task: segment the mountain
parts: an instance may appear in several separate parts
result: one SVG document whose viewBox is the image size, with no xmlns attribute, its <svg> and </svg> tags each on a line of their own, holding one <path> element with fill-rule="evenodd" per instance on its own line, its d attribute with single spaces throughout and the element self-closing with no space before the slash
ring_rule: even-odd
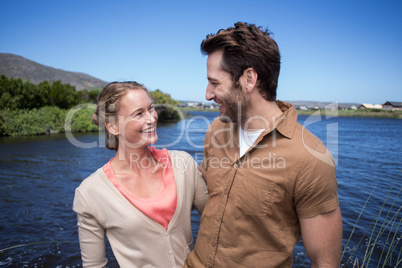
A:
<svg viewBox="0 0 402 268">
<path fill-rule="evenodd" d="M 13 77 L 16 78 L 20 78 L 24 80 L 28 79 L 31 83 L 38 84 L 44 81 L 49 81 L 51 82 L 60 81 L 65 84 L 69 84 L 76 87 L 77 90 L 103 88 L 107 83 L 107 82 L 83 73 L 66 71 L 46 66 L 17 55 L 6 53 L 0 53 L 0 75 L 4 75 L 9 78 Z"/>
</svg>

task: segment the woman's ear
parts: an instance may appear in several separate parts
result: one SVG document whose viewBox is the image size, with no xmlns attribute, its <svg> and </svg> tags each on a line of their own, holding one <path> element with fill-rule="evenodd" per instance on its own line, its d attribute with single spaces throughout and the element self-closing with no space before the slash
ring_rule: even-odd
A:
<svg viewBox="0 0 402 268">
<path fill-rule="evenodd" d="M 256 71 L 252 68 L 250 67 L 245 70 L 242 76 L 243 76 L 245 82 L 244 87 L 247 93 L 251 93 L 253 91 L 257 84 L 258 79 L 258 75 Z"/>
<path fill-rule="evenodd" d="M 109 132 L 114 135 L 117 136 L 119 133 L 118 128 L 115 123 L 106 122 L 105 125 L 105 126 L 108 131 Z"/>
</svg>

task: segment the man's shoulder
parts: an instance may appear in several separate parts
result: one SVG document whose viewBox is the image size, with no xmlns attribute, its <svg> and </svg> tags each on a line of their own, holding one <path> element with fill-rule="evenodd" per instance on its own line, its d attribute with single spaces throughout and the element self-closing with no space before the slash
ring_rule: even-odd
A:
<svg viewBox="0 0 402 268">
<path fill-rule="evenodd" d="M 320 138 L 319 138 L 304 126 L 297 122 L 296 124 L 295 131 L 295 136 L 299 141 L 300 139 L 305 148 L 306 146 L 312 148 L 319 151 L 319 152 L 323 153 L 325 152 L 327 148 L 326 147 Z"/>
<path fill-rule="evenodd" d="M 215 128 L 213 129 L 219 128 L 223 128 L 223 127 L 227 128 L 233 125 L 233 123 L 226 123 L 219 119 L 220 118 L 215 118 L 217 119 L 214 119 L 210 125 L 210 128 Z"/>
<path fill-rule="evenodd" d="M 323 141 L 311 132 L 304 126 L 297 122 L 295 129 L 295 133 L 294 138 L 297 143 L 299 148 L 302 147 L 301 151 L 299 151 L 301 158 L 309 159 L 309 164 L 313 164 L 316 162 L 334 167 L 335 165 L 334 159 L 326 146 Z"/>
<path fill-rule="evenodd" d="M 231 133 L 231 130 L 232 132 L 236 125 L 236 124 L 232 122 L 228 123 L 227 122 L 223 122 L 218 118 L 217 118 L 213 121 L 212 121 L 207 130 L 206 134 L 207 136 L 213 134 L 215 135 L 219 133 L 223 134 L 226 133 Z"/>
</svg>

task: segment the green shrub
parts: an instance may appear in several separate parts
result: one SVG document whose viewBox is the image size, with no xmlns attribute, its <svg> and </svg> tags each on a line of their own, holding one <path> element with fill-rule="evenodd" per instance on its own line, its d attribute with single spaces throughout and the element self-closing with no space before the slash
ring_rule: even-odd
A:
<svg viewBox="0 0 402 268">
<path fill-rule="evenodd" d="M 98 126 L 93 123 L 91 119 L 96 107 L 95 105 L 87 104 L 82 104 L 75 107 L 68 112 L 65 118 L 65 125 L 66 131 L 77 132 L 93 132 L 98 131 Z"/>
<path fill-rule="evenodd" d="M 171 98 L 172 97 L 168 94 L 164 93 L 158 89 L 150 92 L 151 97 L 152 97 L 155 104 L 155 107 L 158 114 L 158 121 L 162 122 L 167 121 L 177 121 L 181 119 L 180 110 L 176 108 L 179 103 L 179 102 Z"/>
<path fill-rule="evenodd" d="M 5 109 L 0 111 L 0 136 L 10 136 L 33 135 L 39 135 L 55 133 L 61 133 L 65 132 L 65 122 L 68 114 L 72 115 L 69 124 L 69 129 L 74 132 L 87 132 L 98 131 L 98 127 L 92 123 L 91 118 L 94 108 L 87 105 L 84 105 L 82 109 L 71 110 L 63 109 L 53 106 L 49 106 L 38 109 L 26 110 L 28 109 L 20 110 Z"/>
<path fill-rule="evenodd" d="M 49 133 L 54 133 L 62 131 L 62 124 L 59 122 L 62 122 L 66 112 L 59 108 L 55 107 L 45 107 L 38 110 L 39 109 L 26 110 L 28 109 L 19 110 L 15 110 L 7 109 L 0 111 L 0 136 L 9 136 L 32 135 L 39 135 Z"/>
<path fill-rule="evenodd" d="M 75 87 L 68 84 L 63 84 L 59 81 L 53 82 L 46 81 L 42 82 L 38 85 L 32 84 L 28 80 L 24 81 L 20 79 L 8 78 L 1 74 L 0 79 L 0 136 L 40 135 L 44 134 L 57 133 L 68 131 L 75 132 L 89 132 L 98 131 L 98 126 L 92 123 L 91 118 L 95 108 L 93 102 L 95 104 L 101 89 L 76 91 Z M 170 121 L 176 121 L 182 119 L 182 113 L 177 107 L 178 101 L 172 99 L 170 95 L 158 90 L 149 93 L 154 100 L 156 109 L 159 117 L 159 122 Z M 83 104 L 84 101 L 89 103 Z"/>
</svg>

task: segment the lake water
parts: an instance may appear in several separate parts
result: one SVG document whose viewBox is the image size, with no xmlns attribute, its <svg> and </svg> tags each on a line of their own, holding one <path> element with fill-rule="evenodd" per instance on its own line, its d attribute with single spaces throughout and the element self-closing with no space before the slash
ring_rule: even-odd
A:
<svg viewBox="0 0 402 268">
<path fill-rule="evenodd" d="M 75 214 L 72 210 L 74 191 L 81 181 L 113 157 L 114 153 L 103 147 L 104 136 L 93 134 L 74 134 L 74 138 L 69 140 L 63 135 L 8 138 L 0 138 L 0 267 L 81 267 L 80 254 Z M 300 116 L 299 121 L 320 138 L 329 148 L 337 163 L 338 192 L 343 216 L 344 230 L 344 245 L 348 247 L 342 262 L 345 263 L 352 251 L 356 251 L 351 261 L 345 267 L 352 267 L 355 257 L 362 264 L 367 246 L 374 243 L 375 238 L 370 239 L 374 225 L 376 231 L 383 227 L 385 231 L 377 241 L 368 267 L 377 267 L 377 261 L 382 263 L 389 248 L 391 259 L 385 267 L 395 267 L 397 258 L 402 259 L 401 247 L 402 226 L 398 226 L 401 220 L 401 212 L 396 212 L 402 205 L 402 197 L 398 196 L 402 183 L 401 173 L 402 169 L 402 121 L 391 119 L 357 118 L 347 118 L 321 115 L 323 116 Z M 202 158 L 202 148 L 204 135 L 208 125 L 219 114 L 212 112 L 191 112 L 192 117 L 177 123 L 158 125 L 158 147 L 188 151 L 199 163 Z M 309 262 L 300 241 L 294 250 L 294 267 L 309 267 Z M 193 233 L 196 237 L 199 221 L 199 214 L 193 213 Z M 367 203 L 349 244 L 347 241 L 366 201 Z M 112 253 L 108 248 L 109 267 L 117 267 Z M 85 146 L 90 148 L 81 148 L 75 145 Z M 394 236 L 394 244 L 389 243 Z M 358 243 L 366 231 L 365 237 Z M 383 248 L 387 250 L 381 255 Z M 381 215 L 377 216 L 382 207 Z M 390 189 L 397 178 L 395 185 Z M 367 201 L 371 192 L 371 198 Z"/>
</svg>

